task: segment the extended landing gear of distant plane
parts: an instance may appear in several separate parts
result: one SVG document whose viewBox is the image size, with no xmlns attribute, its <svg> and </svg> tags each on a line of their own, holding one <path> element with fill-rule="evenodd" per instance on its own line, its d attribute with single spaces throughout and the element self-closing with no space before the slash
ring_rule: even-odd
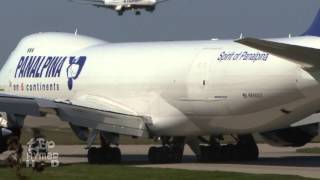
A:
<svg viewBox="0 0 320 180">
<path fill-rule="evenodd" d="M 246 161 L 257 160 L 259 156 L 259 151 L 257 146 L 252 136 L 250 135 L 243 135 L 245 136 L 240 136 L 239 135 L 237 144 L 233 145 L 234 144 L 222 145 L 215 139 L 216 138 L 211 137 L 209 146 L 200 146 L 200 154 L 197 159 L 201 162 L 215 162 L 236 161 Z"/>
<path fill-rule="evenodd" d="M 184 144 L 185 138 L 181 137 L 176 137 L 172 138 L 168 137 L 161 137 L 161 140 L 163 145 L 160 147 L 151 147 L 149 150 L 148 154 L 148 158 L 149 162 L 154 163 L 178 163 L 182 161 L 183 154 L 184 148 Z"/>
<path fill-rule="evenodd" d="M 96 148 L 98 147 L 93 147 L 89 148 L 87 156 L 89 164 L 119 164 L 121 161 L 121 152 L 119 148 L 117 147 L 111 147 L 111 144 L 118 144 L 118 142 L 119 136 L 115 134 L 112 133 L 100 132 L 101 146 L 102 147 Z"/>
<path fill-rule="evenodd" d="M 141 12 L 137 10 L 136 12 L 135 10 L 135 15 L 139 16 L 140 14 L 141 16 Z"/>
</svg>

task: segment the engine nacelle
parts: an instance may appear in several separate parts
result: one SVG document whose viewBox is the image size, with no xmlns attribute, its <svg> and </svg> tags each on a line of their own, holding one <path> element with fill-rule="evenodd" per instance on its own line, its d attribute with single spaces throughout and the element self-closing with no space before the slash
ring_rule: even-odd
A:
<svg viewBox="0 0 320 180">
<path fill-rule="evenodd" d="M 20 137 L 21 133 L 21 128 L 8 128 L 0 127 L 0 154 L 8 150 L 8 148 L 9 144 L 8 144 L 10 140 L 8 139 L 16 137 L 17 141 Z"/>
<path fill-rule="evenodd" d="M 5 116 L 0 113 L 0 130 L 1 130 L 0 134 L 1 132 L 0 136 L 2 137 L 6 137 L 12 134 L 12 132 L 9 128 L 8 130 L 8 121 L 5 117 Z"/>
<path fill-rule="evenodd" d="M 11 131 L 1 127 L 0 130 L 1 130 L 0 137 L 0 153 L 2 153 L 8 149 L 8 143 L 7 145 L 8 138 L 12 132 Z M 10 134 L 5 133 L 8 131 L 10 131 Z"/>
<path fill-rule="evenodd" d="M 289 147 L 300 147 L 312 141 L 313 138 L 318 135 L 319 129 L 319 124 L 317 123 L 315 124 L 308 125 L 297 127 L 295 127 L 277 130 L 263 133 L 261 133 L 261 135 L 267 143 L 268 143 L 274 146 Z"/>
</svg>

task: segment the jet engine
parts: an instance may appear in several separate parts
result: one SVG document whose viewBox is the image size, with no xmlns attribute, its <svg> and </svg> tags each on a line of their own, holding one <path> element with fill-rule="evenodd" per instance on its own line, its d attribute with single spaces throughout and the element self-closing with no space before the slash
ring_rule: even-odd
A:
<svg viewBox="0 0 320 180">
<path fill-rule="evenodd" d="M 20 138 L 21 132 L 21 128 L 18 126 L 9 126 L 9 122 L 8 121 L 3 113 L 0 113 L 0 154 L 8 150 L 9 144 L 9 139 L 16 137 L 18 139 Z"/>
<path fill-rule="evenodd" d="M 21 134 L 21 129 L 19 128 L 10 128 L 0 127 L 0 154 L 8 150 L 9 144 L 10 139 L 13 138 L 19 139 Z"/>
<path fill-rule="evenodd" d="M 0 137 L 0 153 L 2 153 L 8 149 L 8 143 L 7 145 L 8 138 L 12 133 L 12 131 L 8 129 L 4 128 L 1 127 L 0 130 L 1 130 Z"/>
<path fill-rule="evenodd" d="M 315 124 L 306 125 L 304 126 L 294 127 L 283 129 L 262 133 L 260 134 L 264 139 L 265 141 L 271 145 L 275 146 L 286 147 L 300 147 L 312 141 L 313 138 L 318 135 L 319 131 L 319 124 L 317 123 Z"/>
</svg>

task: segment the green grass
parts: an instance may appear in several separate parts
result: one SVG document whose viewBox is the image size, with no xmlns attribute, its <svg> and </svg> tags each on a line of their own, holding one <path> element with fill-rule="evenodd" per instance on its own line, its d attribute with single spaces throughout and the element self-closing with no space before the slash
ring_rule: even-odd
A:
<svg viewBox="0 0 320 180">
<path fill-rule="evenodd" d="M 23 174 L 29 178 L 27 179 L 38 180 L 57 180 L 55 179 L 64 180 L 92 180 L 103 179 L 114 180 L 112 179 L 121 180 L 190 180 L 200 179 L 203 180 L 213 180 L 211 179 L 220 180 L 266 180 L 264 179 L 273 180 L 306 180 L 312 178 L 305 178 L 297 176 L 269 175 L 259 175 L 239 173 L 219 172 L 196 171 L 182 170 L 167 169 L 147 168 L 142 168 L 123 166 L 90 165 L 80 164 L 76 165 L 72 165 L 55 168 L 48 168 L 42 173 L 34 173 L 29 169 L 23 169 Z M 15 173 L 12 169 L 4 168 L 0 168 L 0 179 L 7 180 L 16 179 Z"/>
<path fill-rule="evenodd" d="M 318 147 L 315 147 L 311 148 L 305 148 L 297 149 L 296 152 L 301 153 L 305 153 L 316 154 L 320 154 L 320 148 Z"/>
</svg>

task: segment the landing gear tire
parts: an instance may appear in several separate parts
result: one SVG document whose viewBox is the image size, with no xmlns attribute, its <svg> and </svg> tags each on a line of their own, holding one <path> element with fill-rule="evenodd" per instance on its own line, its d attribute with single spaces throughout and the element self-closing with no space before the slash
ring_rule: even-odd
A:
<svg viewBox="0 0 320 180">
<path fill-rule="evenodd" d="M 182 161 L 183 153 L 183 149 L 178 147 L 172 147 L 165 146 L 161 147 L 151 147 L 149 150 L 148 154 L 148 158 L 149 162 L 156 164 L 159 163 L 178 163 Z"/>
<path fill-rule="evenodd" d="M 242 156 L 238 157 L 238 160 L 257 160 L 259 156 L 259 151 L 257 146 L 255 145 L 240 145 L 238 144 L 236 148 L 237 148 L 237 152 L 236 153 Z"/>
<path fill-rule="evenodd" d="M 97 163 L 98 161 L 98 153 L 97 148 L 93 147 L 89 149 L 87 154 L 88 162 L 91 164 Z"/>
<path fill-rule="evenodd" d="M 159 163 L 178 163 L 182 161 L 184 148 L 185 144 L 185 137 L 169 137 L 163 136 L 165 137 L 161 137 L 162 145 L 161 147 L 151 147 L 149 150 L 148 154 L 148 158 L 149 162 L 156 164 Z"/>
<path fill-rule="evenodd" d="M 246 136 L 235 145 L 231 144 L 225 145 L 218 145 L 200 146 L 200 156 L 198 156 L 198 161 L 203 162 L 218 162 L 239 161 L 250 161 L 257 160 L 259 156 L 259 150 L 257 146 L 252 137 L 248 136 Z"/>
<path fill-rule="evenodd" d="M 160 159 L 156 156 L 158 155 L 157 152 L 157 148 L 155 147 L 151 147 L 150 149 L 149 147 L 148 158 L 149 162 L 153 162 L 151 163 L 156 162 L 158 161 L 156 160 Z"/>
<path fill-rule="evenodd" d="M 121 152 L 119 148 L 111 148 L 112 162 L 112 163 L 117 164 L 121 163 Z"/>
<path fill-rule="evenodd" d="M 89 164 L 119 164 L 121 161 L 121 152 L 119 148 L 114 147 L 110 147 L 104 148 L 106 147 L 98 148 L 93 147 L 88 150 L 88 152 L 87 156 Z"/>
</svg>

